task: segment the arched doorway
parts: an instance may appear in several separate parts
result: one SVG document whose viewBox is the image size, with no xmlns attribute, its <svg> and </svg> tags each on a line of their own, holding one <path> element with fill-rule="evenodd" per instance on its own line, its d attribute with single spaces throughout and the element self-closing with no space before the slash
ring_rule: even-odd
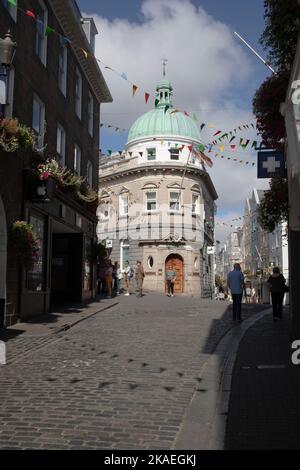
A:
<svg viewBox="0 0 300 470">
<path fill-rule="evenodd" d="M 0 326 L 2 326 L 4 321 L 5 306 L 6 296 L 6 279 L 7 257 L 7 232 L 6 217 L 4 207 L 2 200 L 0 195 Z"/>
<path fill-rule="evenodd" d="M 180 294 L 184 292 L 184 263 L 183 259 L 180 255 L 174 254 L 172 254 L 167 257 L 165 264 L 165 270 L 175 270 L 176 272 L 176 279 L 174 287 L 174 293 L 176 294 Z M 167 293 L 167 283 L 165 283 L 165 290 Z"/>
</svg>

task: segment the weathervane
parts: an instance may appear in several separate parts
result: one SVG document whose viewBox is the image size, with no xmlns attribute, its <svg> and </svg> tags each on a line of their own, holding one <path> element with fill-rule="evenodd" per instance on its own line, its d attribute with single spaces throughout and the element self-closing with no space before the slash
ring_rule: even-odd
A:
<svg viewBox="0 0 300 470">
<path fill-rule="evenodd" d="M 165 70 L 168 60 L 169 59 L 164 58 L 162 60 L 163 70 L 163 74 L 164 78 L 166 74 L 166 70 Z"/>
</svg>

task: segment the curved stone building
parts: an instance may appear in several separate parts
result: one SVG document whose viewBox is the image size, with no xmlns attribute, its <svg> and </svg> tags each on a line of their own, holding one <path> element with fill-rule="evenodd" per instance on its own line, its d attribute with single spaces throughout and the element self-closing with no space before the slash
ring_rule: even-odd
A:
<svg viewBox="0 0 300 470">
<path fill-rule="evenodd" d="M 170 264 L 177 270 L 175 293 L 192 295 L 211 296 L 214 288 L 214 259 L 212 247 L 214 243 L 214 220 L 216 191 L 199 153 L 195 150 L 201 143 L 201 136 L 196 122 L 185 113 L 174 109 L 172 100 L 173 90 L 169 81 L 165 77 L 157 84 L 156 93 L 155 108 L 144 114 L 136 120 L 129 131 L 128 140 L 122 155 L 116 154 L 100 157 L 98 225 L 98 239 L 106 244 L 113 262 L 118 260 L 122 267 L 127 259 L 133 266 L 137 260 L 142 261 L 145 271 L 145 289 L 165 292 L 165 270 Z"/>
</svg>

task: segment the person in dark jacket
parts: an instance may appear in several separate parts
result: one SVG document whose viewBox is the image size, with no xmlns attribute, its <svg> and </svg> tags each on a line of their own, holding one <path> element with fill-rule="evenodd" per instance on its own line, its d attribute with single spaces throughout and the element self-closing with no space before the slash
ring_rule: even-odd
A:
<svg viewBox="0 0 300 470">
<path fill-rule="evenodd" d="M 284 295 L 286 291 L 286 281 L 284 277 L 280 272 L 280 269 L 277 267 L 273 267 L 273 274 L 269 277 L 268 281 L 268 285 L 270 288 L 272 301 L 273 313 L 273 320 L 274 322 L 282 318 L 282 307 L 283 303 Z"/>
</svg>

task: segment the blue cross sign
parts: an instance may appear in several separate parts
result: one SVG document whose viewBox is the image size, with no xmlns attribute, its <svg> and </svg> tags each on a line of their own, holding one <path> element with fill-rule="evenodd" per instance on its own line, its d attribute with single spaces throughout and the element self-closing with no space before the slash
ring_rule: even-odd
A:
<svg viewBox="0 0 300 470">
<path fill-rule="evenodd" d="M 257 178 L 270 178 L 274 176 L 285 176 L 286 174 L 284 154 L 282 151 L 277 151 L 262 151 L 258 152 L 257 171 Z"/>
</svg>

